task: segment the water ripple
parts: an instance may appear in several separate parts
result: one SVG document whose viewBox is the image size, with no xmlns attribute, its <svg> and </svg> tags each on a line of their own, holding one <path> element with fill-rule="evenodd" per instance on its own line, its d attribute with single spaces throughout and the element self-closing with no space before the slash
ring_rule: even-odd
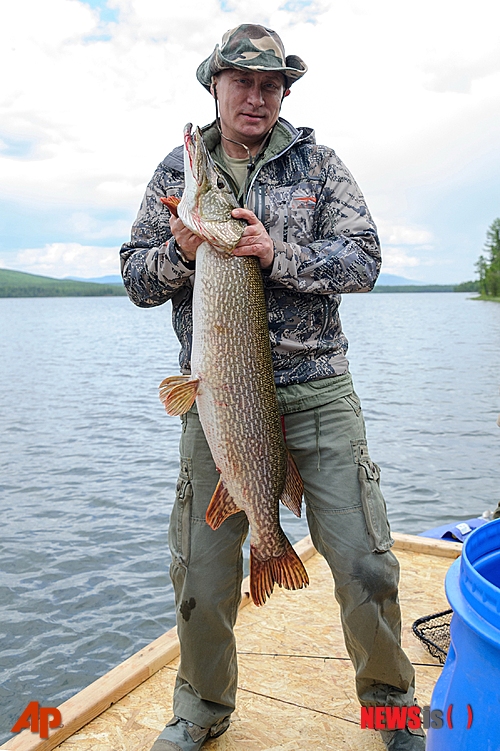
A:
<svg viewBox="0 0 500 751">
<path fill-rule="evenodd" d="M 156 394 L 161 379 L 178 371 L 178 347 L 170 325 L 168 305 L 146 311 L 135 308 L 124 298 L 0 299 L 2 349 L 0 406 L 4 439 L 0 446 L 2 531 L 0 597 L 2 661 L 0 742 L 7 740 L 11 726 L 31 699 L 50 706 L 60 703 L 174 625 L 173 594 L 168 574 L 167 524 L 176 482 L 180 421 L 166 416 Z M 466 294 L 380 294 L 345 296 L 341 309 L 356 388 L 363 402 L 372 457 L 382 468 L 382 481 L 393 529 L 414 533 L 439 524 L 478 515 L 500 501 L 498 479 L 500 431 L 496 425 L 500 379 L 500 305 L 468 301 Z M 283 510 L 283 527 L 294 542 L 308 532 L 304 521 Z"/>
</svg>

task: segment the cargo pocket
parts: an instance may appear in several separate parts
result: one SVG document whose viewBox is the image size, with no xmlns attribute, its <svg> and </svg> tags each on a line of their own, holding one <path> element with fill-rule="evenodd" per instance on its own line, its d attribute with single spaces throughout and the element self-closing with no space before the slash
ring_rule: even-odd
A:
<svg viewBox="0 0 500 751">
<path fill-rule="evenodd" d="M 355 413 L 356 417 L 359 417 L 361 410 L 361 404 L 358 396 L 357 396 L 353 390 L 352 393 L 347 395 L 344 397 L 346 401 L 351 407 Z"/>
<path fill-rule="evenodd" d="M 190 542 L 191 512 L 193 493 L 190 475 L 190 459 L 181 459 L 179 476 L 177 481 L 175 502 L 171 513 L 168 533 L 169 539 L 169 544 L 173 560 L 178 564 L 185 567 L 188 565 L 190 553 Z"/>
<path fill-rule="evenodd" d="M 388 522 L 386 505 L 380 487 L 380 468 L 370 458 L 365 440 L 351 442 L 354 455 L 354 460 L 358 466 L 358 476 L 360 485 L 361 499 L 367 529 L 372 542 L 373 552 L 383 553 L 389 550 L 393 543 Z"/>
</svg>

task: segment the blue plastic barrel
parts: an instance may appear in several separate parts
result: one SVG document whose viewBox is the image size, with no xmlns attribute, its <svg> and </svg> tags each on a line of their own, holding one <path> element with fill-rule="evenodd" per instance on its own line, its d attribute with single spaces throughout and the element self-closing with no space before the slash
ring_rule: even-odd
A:
<svg viewBox="0 0 500 751">
<path fill-rule="evenodd" d="M 452 564 L 446 576 L 446 594 L 454 612 L 450 626 L 451 642 L 447 658 L 432 695 L 431 710 L 440 710 L 443 727 L 430 727 L 427 733 L 427 751 L 500 751 L 500 519 L 477 528 L 466 539 L 461 557 Z M 438 712 L 436 725 L 440 725 Z"/>
</svg>

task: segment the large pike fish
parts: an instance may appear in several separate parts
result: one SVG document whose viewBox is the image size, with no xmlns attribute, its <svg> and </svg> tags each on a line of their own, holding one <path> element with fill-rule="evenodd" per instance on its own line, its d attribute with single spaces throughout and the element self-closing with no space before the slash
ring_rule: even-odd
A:
<svg viewBox="0 0 500 751">
<path fill-rule="evenodd" d="M 205 240 L 197 249 L 193 302 L 193 340 L 191 358 L 191 376 L 175 376 L 167 378 L 160 384 L 160 397 L 170 415 L 178 415 L 187 411 L 196 400 L 200 420 L 220 477 L 206 514 L 206 522 L 216 530 L 228 516 L 243 510 L 248 518 L 251 532 L 250 581 L 251 596 L 256 605 L 261 605 L 272 592 L 275 583 L 289 589 L 298 589 L 308 584 L 307 572 L 281 528 L 279 518 L 279 500 L 300 517 L 303 484 L 294 462 L 285 446 L 276 397 L 265 300 L 261 271 L 256 257 L 231 255 L 247 225 L 231 216 L 231 210 L 239 206 L 225 180 L 217 173 L 198 128 L 192 135 L 190 123 L 184 130 L 185 189 L 181 200 L 168 198 L 161 199 L 195 233 Z"/>
</svg>

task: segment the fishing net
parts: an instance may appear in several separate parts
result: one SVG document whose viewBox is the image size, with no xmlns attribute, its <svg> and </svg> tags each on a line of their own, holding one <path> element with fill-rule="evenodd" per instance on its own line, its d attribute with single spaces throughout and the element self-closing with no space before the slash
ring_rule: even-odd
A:
<svg viewBox="0 0 500 751">
<path fill-rule="evenodd" d="M 412 628 L 414 634 L 424 645 L 432 656 L 436 657 L 442 665 L 445 662 L 450 643 L 450 622 L 454 611 L 450 609 L 445 611 L 431 615 L 425 616 L 418 619 L 413 623 Z"/>
</svg>

